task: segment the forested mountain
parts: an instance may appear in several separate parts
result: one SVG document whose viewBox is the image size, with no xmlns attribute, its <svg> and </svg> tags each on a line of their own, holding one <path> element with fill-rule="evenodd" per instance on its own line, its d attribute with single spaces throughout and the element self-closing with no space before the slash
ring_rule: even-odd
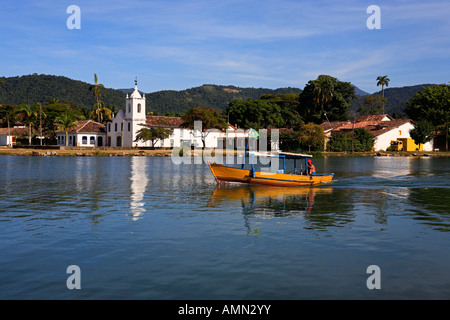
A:
<svg viewBox="0 0 450 320">
<path fill-rule="evenodd" d="M 400 116 L 404 116 L 404 110 L 406 106 L 406 102 L 407 102 L 418 92 L 424 89 L 433 85 L 434 84 L 422 84 L 420 85 L 411 86 L 392 88 L 384 88 L 384 95 L 387 99 L 386 108 L 386 113 L 392 114 L 396 114 Z M 381 95 L 381 91 L 374 93 L 375 94 Z"/>
<path fill-rule="evenodd" d="M 276 90 L 260 88 L 243 88 L 232 86 L 223 86 L 208 84 L 198 87 L 196 87 L 181 91 L 174 91 L 172 90 L 162 91 L 146 94 L 147 100 L 147 110 L 151 111 L 155 111 L 160 114 L 164 114 L 168 112 L 185 112 L 193 106 L 206 106 L 215 108 L 223 111 L 233 99 L 257 99 L 264 94 L 276 93 L 280 94 L 291 93 L 299 93 L 302 91 L 297 88 L 280 88 Z"/>
<path fill-rule="evenodd" d="M 18 105 L 24 103 L 32 105 L 37 102 L 45 103 L 51 99 L 58 99 L 62 102 L 68 102 L 85 109 L 92 109 L 95 102 L 93 94 L 89 89 L 91 84 L 61 76 L 32 74 L 19 77 L 0 78 L 5 82 L 0 85 L 0 104 L 11 104 Z M 257 99 L 264 94 L 272 94 L 301 93 L 303 89 L 293 88 L 266 89 L 262 88 L 243 88 L 232 86 L 223 86 L 211 84 L 201 86 L 179 91 L 168 90 L 146 93 L 147 102 L 146 107 L 147 112 L 153 111 L 159 114 L 185 112 L 193 106 L 206 106 L 222 110 L 226 108 L 233 99 Z M 384 92 L 387 99 L 386 112 L 392 114 L 402 115 L 406 102 L 424 87 L 432 86 L 430 84 L 419 85 L 399 88 L 385 88 Z M 124 108 L 125 92 L 129 92 L 134 89 L 115 89 L 107 88 L 101 91 L 101 99 L 108 107 Z M 358 96 L 358 101 L 352 102 L 355 109 L 363 95 L 368 94 L 355 86 L 355 92 Z M 380 91 L 373 94 L 381 94 Z M 99 82 L 102 82 L 100 77 Z"/>
<path fill-rule="evenodd" d="M 37 102 L 44 103 L 52 99 L 58 99 L 62 102 L 72 103 L 79 107 L 86 109 L 92 109 L 96 100 L 89 88 L 91 84 L 61 76 L 32 74 L 19 77 L 0 78 L 5 82 L 0 87 L 0 104 L 9 104 L 18 105 L 23 103 L 32 105 Z M 266 93 L 277 93 L 281 94 L 293 92 L 300 93 L 301 89 L 293 88 L 281 88 L 276 90 L 260 88 L 241 88 L 233 86 L 221 86 L 210 84 L 179 91 L 167 90 L 150 93 L 146 93 L 146 110 L 155 112 L 159 114 L 185 112 L 193 106 L 207 106 L 222 110 L 226 108 L 233 99 L 240 98 L 245 99 L 249 98 L 256 99 Z M 124 108 L 125 102 L 125 93 L 134 91 L 131 89 L 113 89 L 107 88 L 102 90 L 100 99 L 109 107 Z"/>
<path fill-rule="evenodd" d="M 24 104 L 44 103 L 52 99 L 58 99 L 62 102 L 72 103 L 79 107 L 84 108 L 92 109 L 96 101 L 92 91 L 88 90 L 91 84 L 80 81 L 70 79 L 64 76 L 42 75 L 33 74 L 17 77 L 1 78 L 5 82 L 0 85 L 0 104 L 11 104 L 15 105 Z M 124 104 L 124 94 L 117 90 L 107 88 L 101 91 L 101 100 L 108 106 L 122 107 Z"/>
</svg>

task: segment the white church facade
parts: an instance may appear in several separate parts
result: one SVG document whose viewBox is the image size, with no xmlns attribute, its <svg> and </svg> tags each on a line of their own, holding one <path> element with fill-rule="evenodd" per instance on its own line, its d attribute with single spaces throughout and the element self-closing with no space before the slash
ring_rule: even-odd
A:
<svg viewBox="0 0 450 320">
<path fill-rule="evenodd" d="M 142 123 L 154 128 L 161 128 L 172 129 L 172 134 L 166 139 L 156 141 L 153 147 L 166 148 L 182 147 L 186 145 L 194 147 L 201 148 L 203 144 L 200 131 L 181 127 L 183 121 L 181 117 L 151 116 L 146 116 L 146 101 L 145 94 L 140 94 L 136 82 L 135 87 L 133 92 L 130 96 L 126 95 L 125 102 L 125 112 L 121 109 L 106 125 L 107 146 L 116 147 L 152 147 L 152 141 L 135 140 L 139 130 L 143 128 Z M 227 131 L 211 130 L 205 135 L 205 147 L 210 148 L 226 147 L 225 142 L 227 138 L 232 138 L 238 140 L 236 143 L 244 144 L 243 140 L 248 137 L 248 133 L 241 130 L 237 130 L 230 125 Z"/>
<path fill-rule="evenodd" d="M 63 131 L 57 131 L 57 144 L 61 146 L 96 147 L 122 147 L 126 148 L 135 147 L 152 147 L 152 141 L 135 140 L 139 130 L 144 128 L 143 124 L 153 128 L 160 128 L 171 129 L 172 133 L 168 138 L 156 141 L 153 147 L 160 148 L 170 148 L 187 146 L 191 147 L 202 148 L 203 144 L 202 139 L 202 133 L 205 140 L 205 148 L 232 148 L 243 149 L 249 132 L 229 126 L 226 131 L 220 131 L 216 129 L 211 129 L 207 133 L 203 133 L 199 130 L 195 130 L 182 127 L 183 119 L 180 117 L 152 116 L 146 115 L 146 99 L 145 94 L 140 94 L 136 82 L 134 90 L 130 95 L 127 94 L 125 100 L 125 110 L 121 110 L 109 121 L 104 125 L 91 120 L 87 120 L 77 121 L 73 128 L 70 128 L 68 134 Z"/>
</svg>

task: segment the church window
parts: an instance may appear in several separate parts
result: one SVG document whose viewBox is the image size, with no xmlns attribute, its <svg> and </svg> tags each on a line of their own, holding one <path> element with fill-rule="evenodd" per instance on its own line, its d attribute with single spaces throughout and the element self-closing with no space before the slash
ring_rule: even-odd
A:
<svg viewBox="0 0 450 320">
<path fill-rule="evenodd" d="M 129 121 L 128 126 L 128 132 L 132 131 L 131 130 L 131 124 Z"/>
<path fill-rule="evenodd" d="M 131 113 L 131 104 L 128 104 L 128 113 Z"/>
<path fill-rule="evenodd" d="M 111 132 L 111 123 L 108 123 L 108 132 Z"/>
<path fill-rule="evenodd" d="M 123 121 L 121 124 L 121 132 L 123 132 Z"/>
<path fill-rule="evenodd" d="M 117 123 L 115 123 L 115 132 L 117 132 Z"/>
<path fill-rule="evenodd" d="M 137 112 L 140 113 L 141 113 L 141 104 L 138 104 L 138 108 Z"/>
</svg>

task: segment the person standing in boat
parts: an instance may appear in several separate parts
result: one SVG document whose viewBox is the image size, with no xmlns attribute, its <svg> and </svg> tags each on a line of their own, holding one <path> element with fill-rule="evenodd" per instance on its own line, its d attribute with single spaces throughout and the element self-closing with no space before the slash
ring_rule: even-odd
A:
<svg viewBox="0 0 450 320">
<path fill-rule="evenodd" d="M 308 159 L 308 172 L 310 175 L 314 175 L 316 174 L 316 170 L 314 165 L 312 163 L 311 159 Z"/>
</svg>

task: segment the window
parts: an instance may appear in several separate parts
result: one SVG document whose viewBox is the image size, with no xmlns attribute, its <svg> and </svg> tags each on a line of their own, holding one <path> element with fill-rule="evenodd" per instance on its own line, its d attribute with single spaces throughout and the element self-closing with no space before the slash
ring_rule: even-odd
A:
<svg viewBox="0 0 450 320">
<path fill-rule="evenodd" d="M 131 113 L 131 104 L 128 104 L 128 113 Z"/>
<path fill-rule="evenodd" d="M 115 132 L 117 132 L 117 123 L 115 123 Z"/>
<path fill-rule="evenodd" d="M 108 123 L 108 131 L 111 132 L 111 123 Z"/>
<path fill-rule="evenodd" d="M 85 145 L 87 144 L 87 136 L 83 136 L 82 139 L 82 144 Z"/>
<path fill-rule="evenodd" d="M 141 113 L 141 104 L 138 104 L 138 108 L 137 112 L 140 113 Z"/>
<path fill-rule="evenodd" d="M 128 122 L 128 132 L 132 131 L 131 130 L 131 124 L 132 123 Z"/>
<path fill-rule="evenodd" d="M 123 127 L 123 121 L 121 124 L 121 131 L 122 133 L 124 128 Z"/>
<path fill-rule="evenodd" d="M 91 145 L 95 145 L 95 138 L 96 137 L 92 136 L 90 138 L 90 143 Z"/>
</svg>

